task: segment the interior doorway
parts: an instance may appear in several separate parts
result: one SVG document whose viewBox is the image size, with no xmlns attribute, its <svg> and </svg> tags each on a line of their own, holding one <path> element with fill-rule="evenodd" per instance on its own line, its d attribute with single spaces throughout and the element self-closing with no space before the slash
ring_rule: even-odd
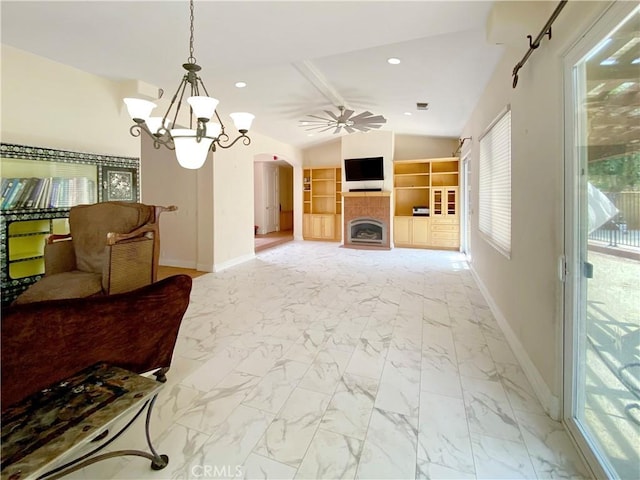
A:
<svg viewBox="0 0 640 480">
<path fill-rule="evenodd" d="M 255 248 L 256 252 L 272 247 L 293 239 L 294 198 L 293 189 L 293 166 L 277 155 L 269 154 L 263 154 L 255 156 L 254 167 L 254 218 Z"/>
</svg>

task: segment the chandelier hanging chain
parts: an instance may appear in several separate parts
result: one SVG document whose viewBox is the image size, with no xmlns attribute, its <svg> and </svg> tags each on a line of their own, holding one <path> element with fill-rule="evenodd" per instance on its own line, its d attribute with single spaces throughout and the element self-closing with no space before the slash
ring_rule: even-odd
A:
<svg viewBox="0 0 640 480">
<path fill-rule="evenodd" d="M 194 56 L 194 1 L 190 0 L 190 34 L 189 51 L 189 55 L 188 62 L 195 64 L 196 60 Z"/>
</svg>

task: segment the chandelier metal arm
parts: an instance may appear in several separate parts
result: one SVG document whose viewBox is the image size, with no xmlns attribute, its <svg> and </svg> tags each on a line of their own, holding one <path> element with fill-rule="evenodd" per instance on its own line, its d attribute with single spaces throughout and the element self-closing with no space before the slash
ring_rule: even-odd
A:
<svg viewBox="0 0 640 480">
<path fill-rule="evenodd" d="M 231 147 L 241 139 L 243 139 L 243 144 L 246 146 L 250 145 L 251 141 L 250 137 L 249 137 L 245 134 L 248 132 L 241 132 L 241 134 L 229 144 L 227 145 L 222 144 L 219 140 L 220 136 L 216 141 L 214 141 L 212 145 L 213 151 L 215 151 L 215 147 L 216 143 L 220 148 L 226 149 Z M 228 138 L 229 137 L 225 135 L 225 137 L 227 137 Z"/>
<path fill-rule="evenodd" d="M 146 123 L 136 123 L 130 127 L 130 134 L 135 137 L 140 137 L 142 132 L 149 136 L 154 142 L 154 148 L 159 149 L 161 145 L 166 147 L 171 150 L 175 150 L 175 146 L 172 138 L 168 133 L 168 132 L 165 128 L 163 133 L 154 133 L 150 131 Z"/>
</svg>

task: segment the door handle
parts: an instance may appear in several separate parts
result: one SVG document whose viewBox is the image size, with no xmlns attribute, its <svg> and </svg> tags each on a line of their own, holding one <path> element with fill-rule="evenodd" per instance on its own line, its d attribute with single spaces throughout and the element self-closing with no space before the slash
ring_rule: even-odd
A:
<svg viewBox="0 0 640 480">
<path fill-rule="evenodd" d="M 583 276 L 589 279 L 593 278 L 593 272 L 594 268 L 592 264 L 588 262 L 584 262 L 583 265 Z"/>
</svg>

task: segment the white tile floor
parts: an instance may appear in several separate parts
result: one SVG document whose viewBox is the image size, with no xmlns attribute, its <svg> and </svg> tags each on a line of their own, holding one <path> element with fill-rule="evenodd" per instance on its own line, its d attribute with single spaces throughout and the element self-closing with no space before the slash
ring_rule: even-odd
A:
<svg viewBox="0 0 640 480">
<path fill-rule="evenodd" d="M 158 451 L 170 455 L 170 465 L 163 471 L 151 471 L 146 459 L 122 458 L 96 464 L 73 476 L 77 478 L 192 479 L 223 478 L 387 479 L 488 478 L 583 478 L 589 476 L 562 426 L 545 415 L 459 253 L 403 249 L 380 251 L 344 249 L 334 243 L 293 242 L 259 253 L 258 258 L 226 271 L 195 278 L 191 304 L 182 324 L 169 379 L 157 403 L 151 429 Z M 120 448 L 144 447 L 140 425 L 118 440 Z"/>
</svg>

